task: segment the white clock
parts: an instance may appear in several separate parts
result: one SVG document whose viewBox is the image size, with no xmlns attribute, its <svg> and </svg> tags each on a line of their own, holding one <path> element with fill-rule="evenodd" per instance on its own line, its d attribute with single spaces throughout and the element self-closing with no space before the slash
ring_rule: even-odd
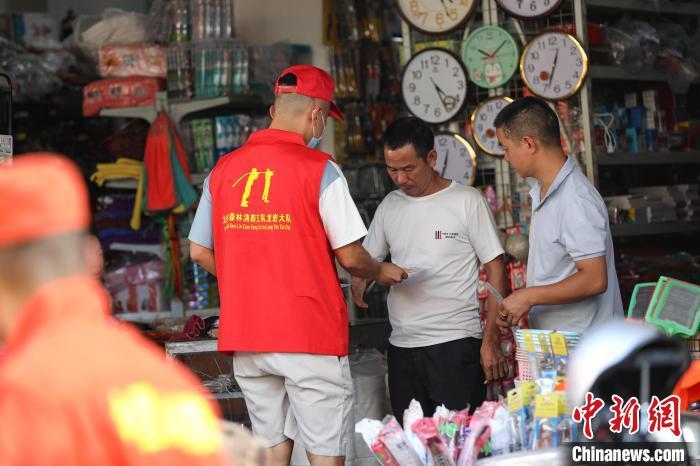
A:
<svg viewBox="0 0 700 466">
<path fill-rule="evenodd" d="M 564 32 L 550 31 L 534 37 L 525 47 L 521 56 L 520 67 L 522 79 L 530 90 L 539 97 L 551 100 L 565 99 L 576 93 L 582 85 L 586 76 L 588 68 L 588 58 L 583 48 L 576 38 Z"/>
<path fill-rule="evenodd" d="M 435 138 L 435 148 L 437 152 L 437 158 L 435 169 L 442 177 L 452 180 L 467 186 L 473 185 L 476 175 L 476 154 L 472 146 L 465 138 L 458 134 L 446 132 L 447 133 L 438 133 Z"/>
<path fill-rule="evenodd" d="M 467 72 L 458 57 L 445 49 L 435 48 L 428 48 L 414 55 L 404 68 L 402 79 L 402 97 L 407 108 L 415 116 L 431 124 L 437 124 L 449 121 L 461 111 L 465 103 L 467 88 Z"/>
<path fill-rule="evenodd" d="M 489 155 L 500 157 L 504 156 L 504 151 L 499 142 L 496 135 L 496 130 L 494 126 L 494 122 L 497 116 L 503 108 L 513 101 L 510 97 L 498 96 L 487 100 L 481 103 L 473 112 L 471 118 L 471 123 L 474 141 L 480 149 Z"/>
<path fill-rule="evenodd" d="M 530 20 L 540 18 L 550 14 L 559 7 L 563 0 L 496 0 L 499 5 L 511 16 L 524 20 Z"/>
<path fill-rule="evenodd" d="M 460 27 L 473 14 L 477 1 L 475 0 L 395 0 L 400 14 L 407 23 L 413 28 L 423 33 L 430 34 L 445 34 Z"/>
</svg>

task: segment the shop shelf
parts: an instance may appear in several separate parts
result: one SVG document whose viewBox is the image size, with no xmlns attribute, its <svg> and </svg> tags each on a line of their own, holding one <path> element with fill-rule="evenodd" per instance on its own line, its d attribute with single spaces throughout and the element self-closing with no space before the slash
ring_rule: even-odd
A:
<svg viewBox="0 0 700 466">
<path fill-rule="evenodd" d="M 138 186 L 138 182 L 133 179 L 118 179 L 106 181 L 104 186 L 111 189 L 115 189 L 136 190 Z M 191 184 L 194 186 L 200 186 L 209 173 L 191 173 Z"/>
<path fill-rule="evenodd" d="M 243 399 L 244 395 L 240 392 L 230 392 L 226 393 L 210 393 L 209 397 L 216 400 L 229 399 Z"/>
<path fill-rule="evenodd" d="M 213 352 L 217 352 L 217 339 L 207 339 L 203 340 L 182 341 L 174 342 L 165 342 L 165 349 L 168 355 L 173 356 L 179 354 L 206 353 Z"/>
<path fill-rule="evenodd" d="M 157 115 L 156 107 L 153 105 L 143 105 L 145 106 L 140 106 L 120 108 L 114 108 L 102 109 L 100 112 L 100 116 L 104 117 L 127 118 L 139 118 L 148 121 L 149 123 L 154 121 Z"/>
<path fill-rule="evenodd" d="M 656 70 L 643 70 L 635 73 L 631 73 L 622 67 L 614 66 L 592 65 L 589 70 L 589 74 L 592 79 L 607 80 L 639 81 L 658 82 L 663 82 L 667 80 L 665 74 Z"/>
<path fill-rule="evenodd" d="M 176 315 L 171 311 L 162 311 L 160 312 L 130 312 L 115 314 L 114 317 L 119 320 L 126 322 L 139 323 L 150 323 L 156 320 L 161 319 L 176 317 Z"/>
<path fill-rule="evenodd" d="M 689 151 L 685 152 L 629 153 L 599 154 L 596 157 L 598 165 L 614 166 L 631 165 L 652 165 L 675 164 L 700 164 L 700 151 Z"/>
<path fill-rule="evenodd" d="M 648 0 L 586 0 L 586 6 L 595 8 L 623 10 L 638 12 L 659 13 L 663 14 L 686 15 L 693 16 L 700 15 L 700 4 L 696 3 L 661 0 L 653 2 Z"/>
<path fill-rule="evenodd" d="M 175 101 L 167 102 L 168 112 L 173 120 L 178 123 L 186 116 L 193 113 L 200 112 L 221 107 L 230 107 L 235 110 L 258 108 L 262 108 L 263 102 L 259 96 L 251 94 L 242 94 L 221 97 L 189 100 L 190 101 Z M 122 108 L 104 109 L 100 111 L 100 116 L 105 117 L 132 118 L 140 118 L 150 122 L 154 121 L 158 113 L 158 108 L 165 105 L 165 103 L 157 104 Z M 157 102 L 164 102 L 168 100 L 162 93 L 158 93 Z"/>
<path fill-rule="evenodd" d="M 680 221 L 676 222 L 639 224 L 611 224 L 611 231 L 614 237 L 625 237 L 670 234 L 675 234 L 692 233 L 700 231 L 700 222 L 695 222 Z"/>
</svg>

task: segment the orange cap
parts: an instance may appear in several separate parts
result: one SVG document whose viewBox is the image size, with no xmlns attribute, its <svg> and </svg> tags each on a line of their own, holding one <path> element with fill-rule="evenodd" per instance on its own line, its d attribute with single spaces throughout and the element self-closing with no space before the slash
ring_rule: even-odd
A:
<svg viewBox="0 0 700 466">
<path fill-rule="evenodd" d="M 85 230 L 89 226 L 90 218 L 88 195 L 85 183 L 81 173 L 76 165 L 65 157 L 48 153 L 34 153 L 15 158 L 12 166 L 0 168 L 0 248 L 58 234 Z"/>
</svg>

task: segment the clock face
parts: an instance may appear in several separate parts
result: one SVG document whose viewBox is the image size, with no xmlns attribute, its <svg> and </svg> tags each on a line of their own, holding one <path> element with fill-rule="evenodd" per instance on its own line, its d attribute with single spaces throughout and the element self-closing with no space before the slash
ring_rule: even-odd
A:
<svg viewBox="0 0 700 466">
<path fill-rule="evenodd" d="M 503 108 L 513 101 L 508 97 L 496 97 L 488 100 L 481 103 L 472 114 L 471 121 L 472 129 L 474 140 L 482 151 L 490 155 L 501 157 L 504 155 L 504 151 L 500 145 L 496 135 L 496 130 L 494 126 L 494 122 L 497 116 Z"/>
<path fill-rule="evenodd" d="M 517 44 L 512 36 L 502 28 L 495 26 L 482 26 L 472 32 L 463 44 L 462 51 L 462 57 L 469 72 L 469 79 L 479 86 L 485 88 L 493 88 L 500 87 L 510 79 L 517 69 L 519 56 Z"/>
<path fill-rule="evenodd" d="M 402 96 L 405 104 L 410 112 L 417 117 L 431 124 L 437 124 L 447 122 L 460 112 L 465 103 L 467 87 L 466 71 L 457 57 L 445 49 L 431 48 L 422 51 L 413 56 L 404 69 L 402 79 Z"/>
<path fill-rule="evenodd" d="M 576 93 L 583 83 L 588 69 L 588 60 L 585 52 L 579 42 L 571 35 L 561 32 L 546 32 L 533 38 L 526 46 L 521 57 L 520 68 L 522 79 L 530 90 L 536 95 L 546 99 L 554 100 L 567 98 Z"/>
<path fill-rule="evenodd" d="M 539 18 L 550 14 L 561 4 L 562 0 L 497 0 L 498 3 L 509 15 L 517 18 L 526 20 Z"/>
<path fill-rule="evenodd" d="M 472 14 L 476 5 L 476 0 L 396 0 L 397 6 L 400 13 L 404 20 L 408 22 L 413 28 L 421 32 L 429 34 L 443 34 L 453 30 L 461 26 Z"/>
<path fill-rule="evenodd" d="M 450 179 L 467 186 L 473 185 L 476 174 L 476 154 L 470 143 L 460 135 L 455 133 L 438 133 L 435 138 L 435 146 L 437 153 L 437 159 L 435 168 L 442 177 Z"/>
</svg>

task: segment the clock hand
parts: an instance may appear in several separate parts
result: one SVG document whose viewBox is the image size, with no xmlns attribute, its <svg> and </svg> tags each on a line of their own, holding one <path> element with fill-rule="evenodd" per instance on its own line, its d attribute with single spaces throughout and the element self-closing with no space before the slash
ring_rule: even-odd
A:
<svg viewBox="0 0 700 466">
<path fill-rule="evenodd" d="M 489 55 L 492 59 L 494 57 L 503 46 L 504 45 L 505 45 L 507 41 L 504 40 L 497 48 L 493 53 Z"/>
<path fill-rule="evenodd" d="M 486 58 L 490 58 L 491 56 L 491 55 L 484 51 L 480 49 L 477 49 L 478 52 L 482 53 L 485 57 Z"/>
<path fill-rule="evenodd" d="M 434 86 L 442 103 L 446 110 L 447 110 L 445 103 L 445 99 L 447 96 L 440 88 L 435 82 L 432 77 L 430 79 Z"/>
<path fill-rule="evenodd" d="M 552 67 L 548 84 L 551 85 L 554 73 L 556 68 L 558 57 L 558 53 L 559 49 L 557 48 L 556 50 L 554 59 Z"/>
<path fill-rule="evenodd" d="M 448 163 L 449 154 L 449 150 L 445 155 L 445 159 L 443 167 L 440 174 L 441 177 L 444 177 Z"/>
<path fill-rule="evenodd" d="M 449 13 L 446 5 L 445 4 L 445 0 L 440 0 L 443 7 L 445 11 L 445 14 L 449 16 Z"/>
</svg>

